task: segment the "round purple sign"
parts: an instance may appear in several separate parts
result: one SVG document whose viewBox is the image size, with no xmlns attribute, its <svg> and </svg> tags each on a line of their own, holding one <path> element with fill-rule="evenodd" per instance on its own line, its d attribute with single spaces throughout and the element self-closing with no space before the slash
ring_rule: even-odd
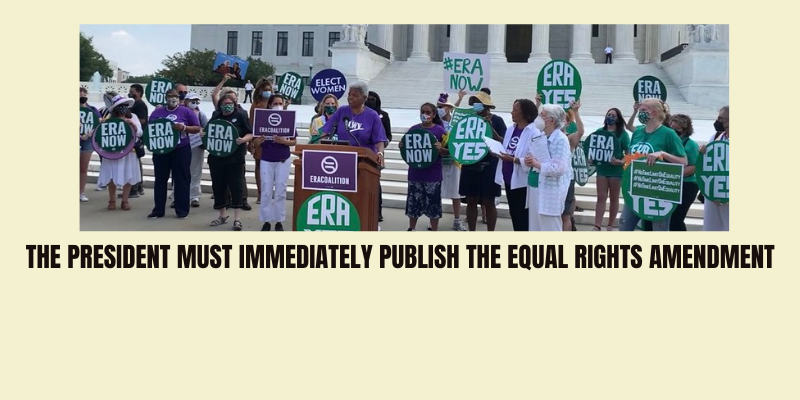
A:
<svg viewBox="0 0 800 400">
<path fill-rule="evenodd" d="M 345 76 L 340 71 L 333 69 L 325 69 L 316 74 L 311 81 L 309 87 L 312 95 L 317 101 L 321 101 L 328 94 L 333 94 L 338 99 L 342 98 L 346 92 L 347 84 Z"/>
<path fill-rule="evenodd" d="M 101 123 L 95 131 L 92 143 L 94 150 L 103 158 L 115 160 L 123 157 L 130 153 L 134 146 L 136 141 L 131 128 L 128 124 L 121 119 L 117 118 L 112 118 Z"/>
</svg>

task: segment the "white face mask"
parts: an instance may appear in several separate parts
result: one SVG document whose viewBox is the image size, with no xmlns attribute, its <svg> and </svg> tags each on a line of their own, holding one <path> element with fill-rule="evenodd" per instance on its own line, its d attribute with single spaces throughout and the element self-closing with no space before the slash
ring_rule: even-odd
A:
<svg viewBox="0 0 800 400">
<path fill-rule="evenodd" d="M 540 131 L 543 131 L 545 128 L 545 122 L 541 117 L 537 117 L 534 122 L 534 126 Z"/>
<path fill-rule="evenodd" d="M 447 113 L 445 109 L 443 108 L 439 108 L 438 111 L 437 111 L 440 118 L 444 118 Z"/>
<path fill-rule="evenodd" d="M 188 107 L 194 110 L 195 109 L 197 109 L 199 105 L 195 103 L 191 103 L 191 102 L 187 104 Z"/>
<path fill-rule="evenodd" d="M 274 110 L 282 110 L 283 108 L 283 106 L 281 105 L 275 105 L 271 108 Z"/>
</svg>

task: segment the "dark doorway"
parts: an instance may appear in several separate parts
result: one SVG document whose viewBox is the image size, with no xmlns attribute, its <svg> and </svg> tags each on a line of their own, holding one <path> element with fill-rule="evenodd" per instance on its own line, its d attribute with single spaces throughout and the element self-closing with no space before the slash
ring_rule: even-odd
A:
<svg viewBox="0 0 800 400">
<path fill-rule="evenodd" d="M 527 63 L 531 51 L 532 43 L 532 25 L 506 25 L 506 48 L 505 50 L 508 63 Z"/>
</svg>

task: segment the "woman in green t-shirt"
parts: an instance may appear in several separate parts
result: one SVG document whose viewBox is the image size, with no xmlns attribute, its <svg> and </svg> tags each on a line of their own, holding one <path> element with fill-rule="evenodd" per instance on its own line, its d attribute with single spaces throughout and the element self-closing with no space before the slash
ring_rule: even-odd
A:
<svg viewBox="0 0 800 400">
<path fill-rule="evenodd" d="M 608 231 L 613 231 L 619 209 L 619 199 L 623 166 L 623 156 L 629 153 L 630 138 L 625 129 L 624 121 L 621 111 L 617 108 L 612 108 L 607 111 L 603 127 L 594 132 L 600 135 L 614 135 L 616 148 L 609 163 L 604 162 L 597 165 L 597 175 L 596 180 L 597 200 L 595 208 L 595 220 L 594 231 L 600 231 L 603 217 L 605 213 L 606 201 L 610 197 L 608 226 Z M 590 164 L 593 160 L 587 160 Z"/>
<path fill-rule="evenodd" d="M 682 191 L 682 201 L 673 212 L 670 219 L 670 231 L 686 231 L 685 218 L 689 210 L 691 205 L 695 200 L 699 191 L 695 176 L 695 167 L 699 159 L 699 147 L 697 143 L 689 137 L 693 134 L 692 120 L 689 116 L 682 114 L 677 114 L 671 117 L 670 126 L 677 133 L 680 138 L 687 156 L 688 164 L 684 169 L 684 177 Z"/>
<path fill-rule="evenodd" d="M 667 109 L 664 102 L 658 99 L 645 99 L 639 107 L 638 118 L 643 125 L 636 128 L 631 138 L 630 152 L 633 154 L 638 153 L 647 155 L 646 161 L 648 165 L 652 165 L 658 160 L 666 162 L 687 165 L 687 158 L 682 142 L 674 130 L 662 124 L 667 116 Z M 623 210 L 620 225 L 620 231 L 633 231 L 640 220 L 639 216 L 635 214 L 630 204 L 626 204 Z M 664 218 L 652 223 L 654 231 L 669 231 L 669 218 Z"/>
</svg>

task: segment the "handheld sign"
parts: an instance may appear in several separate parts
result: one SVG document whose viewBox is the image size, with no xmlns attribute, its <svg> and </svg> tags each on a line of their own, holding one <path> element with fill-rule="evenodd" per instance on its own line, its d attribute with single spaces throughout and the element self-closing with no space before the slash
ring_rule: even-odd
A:
<svg viewBox="0 0 800 400">
<path fill-rule="evenodd" d="M 669 217 L 680 203 L 682 192 L 682 165 L 657 162 L 654 166 L 648 167 L 645 160 L 634 160 L 623 173 L 622 182 L 622 190 L 625 204 L 629 206 L 637 216 L 644 220 L 651 221 L 659 221 Z M 664 179 L 666 184 L 660 184 L 659 180 L 662 173 L 670 179 Z M 665 200 L 658 197 L 669 197 L 670 201 Z M 634 173 L 638 166 L 640 172 Z"/>
<path fill-rule="evenodd" d="M 542 95 L 542 104 L 556 104 L 567 110 L 571 101 L 577 101 L 580 97 L 582 89 L 582 83 L 580 75 L 576 67 L 569 62 L 561 60 L 554 60 L 544 65 L 538 76 L 537 83 L 537 93 Z"/>
<path fill-rule="evenodd" d="M 92 143 L 95 151 L 104 158 L 115 160 L 125 156 L 134 148 L 133 132 L 129 124 L 122 119 L 118 118 L 111 118 L 99 124 L 95 132 Z"/>
<path fill-rule="evenodd" d="M 228 55 L 217 51 L 215 60 L 213 64 L 213 72 L 223 75 L 230 74 L 236 79 L 240 80 L 244 80 L 249 64 L 249 62 L 234 56 Z"/>
<path fill-rule="evenodd" d="M 438 153 L 434 146 L 437 141 L 435 136 L 426 130 L 422 129 L 415 129 L 405 134 L 401 140 L 403 145 L 400 149 L 400 154 L 403 160 L 411 167 L 420 169 L 429 167 L 438 157 Z"/>
<path fill-rule="evenodd" d="M 88 134 L 92 132 L 99 124 L 99 120 L 98 115 L 95 114 L 93 110 L 87 107 L 80 107 L 80 135 Z"/>
<path fill-rule="evenodd" d="M 623 156 L 620 141 L 613 133 L 606 131 L 599 131 L 589 135 L 583 142 L 583 147 L 587 160 L 592 160 L 593 164 L 601 164 L 610 163 L 612 158 L 621 160 Z"/>
<path fill-rule="evenodd" d="M 174 150 L 177 146 L 180 139 L 180 132 L 173 129 L 173 123 L 169 119 L 163 118 L 147 123 L 144 130 L 143 142 L 148 149 L 154 154 L 167 154 Z"/>
<path fill-rule="evenodd" d="M 279 88 L 278 93 L 290 99 L 295 103 L 299 103 L 303 93 L 305 85 L 304 84 L 301 76 L 293 72 L 286 72 L 278 81 Z"/>
<path fill-rule="evenodd" d="M 345 94 L 347 83 L 345 76 L 339 71 L 334 69 L 326 69 L 319 72 L 314 76 L 309 85 L 310 91 L 315 100 L 320 101 L 328 94 L 333 94 L 338 100 Z"/>
<path fill-rule="evenodd" d="M 281 110 L 255 109 L 253 120 L 253 136 L 265 136 L 268 140 L 272 140 L 272 136 L 278 136 L 293 137 L 295 134 L 295 122 L 296 114 L 294 110 Z"/>
<path fill-rule="evenodd" d="M 463 165 L 468 165 L 478 163 L 489 154 L 488 146 L 482 139 L 483 136 L 492 137 L 491 129 L 487 122 L 482 118 L 477 116 L 471 116 L 461 120 L 453 127 L 448 139 L 448 147 L 453 159 Z"/>
<path fill-rule="evenodd" d="M 663 82 L 659 78 L 647 75 L 649 76 L 644 76 L 638 79 L 634 85 L 633 92 L 634 100 L 640 103 L 644 100 L 650 98 L 655 98 L 663 101 L 667 101 L 667 89 Z"/>
<path fill-rule="evenodd" d="M 296 231 L 361 231 L 360 220 L 356 207 L 353 203 L 340 193 L 327 191 L 324 191 L 315 193 L 307 198 L 300 207 L 297 214 L 296 227 Z"/>
<path fill-rule="evenodd" d="M 577 146 L 572 154 L 571 161 L 573 172 L 573 177 L 576 183 L 580 186 L 584 186 L 589 182 L 589 177 L 596 172 L 596 166 L 589 166 L 582 146 Z"/>
<path fill-rule="evenodd" d="M 443 60 L 444 84 L 443 91 L 453 93 L 464 89 L 468 92 L 477 92 L 482 88 L 490 86 L 490 60 L 488 55 L 484 54 L 472 54 L 445 52 Z"/>
<path fill-rule="evenodd" d="M 471 108 L 455 108 L 450 123 L 450 132 L 454 131 L 457 124 L 462 120 L 467 117 L 476 115 L 474 109 L 470 107 Z"/>
<path fill-rule="evenodd" d="M 148 102 L 153 105 L 167 105 L 166 96 L 166 92 L 175 87 L 175 84 L 171 80 L 163 78 L 155 78 L 147 84 L 145 91 L 145 97 Z"/>
<path fill-rule="evenodd" d="M 203 144 L 211 155 L 217 157 L 228 157 L 237 149 L 236 138 L 240 137 L 238 130 L 234 125 L 227 121 L 221 120 L 212 120 L 206 126 L 205 131 L 206 133 L 203 137 Z"/>
<path fill-rule="evenodd" d="M 706 145 L 706 153 L 702 154 L 696 169 L 695 175 L 701 192 L 706 199 L 723 203 L 729 203 L 729 141 L 712 141 Z"/>
</svg>

